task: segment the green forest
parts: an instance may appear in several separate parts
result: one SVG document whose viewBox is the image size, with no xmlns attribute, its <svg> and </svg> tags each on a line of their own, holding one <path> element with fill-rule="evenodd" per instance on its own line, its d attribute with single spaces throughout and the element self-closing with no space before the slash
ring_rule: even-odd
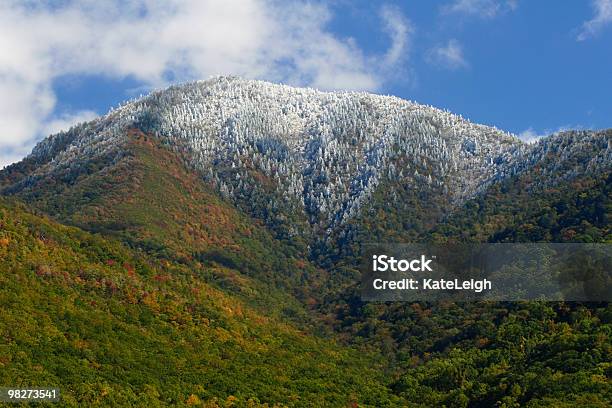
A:
<svg viewBox="0 0 612 408">
<path fill-rule="evenodd" d="M 65 169 L 63 178 L 29 179 L 30 170 L 41 163 L 24 161 L 0 173 L 0 250 L 0 384 L 9 386 L 52 386 L 61 388 L 62 400 L 57 406 L 358 407 L 608 407 L 612 402 L 612 309 L 608 303 L 549 302 L 391 303 L 365 303 L 360 300 L 357 283 L 360 246 L 365 241 L 500 242 L 612 242 L 610 229 L 612 173 L 585 175 L 551 185 L 539 167 L 494 185 L 448 214 L 434 189 L 424 197 L 412 189 L 389 184 L 374 193 L 371 206 L 350 222 L 348 232 L 311 244 L 284 236 L 285 219 L 269 229 L 271 220 L 230 204 L 181 162 L 180 156 L 138 130 L 132 130 L 130 148 L 120 162 L 109 167 L 103 160 Z M 251 200 L 265 200 L 265 194 Z"/>
</svg>

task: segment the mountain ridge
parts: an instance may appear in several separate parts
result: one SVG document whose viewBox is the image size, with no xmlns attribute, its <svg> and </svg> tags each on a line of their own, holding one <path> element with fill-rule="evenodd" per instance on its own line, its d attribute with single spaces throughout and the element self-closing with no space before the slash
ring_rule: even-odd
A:
<svg viewBox="0 0 612 408">
<path fill-rule="evenodd" d="M 218 79 L 160 92 L 134 113 L 134 106 L 45 139 L 28 158 L 0 172 L 0 195 L 8 195 L 54 220 L 51 228 L 90 238 L 78 239 L 63 236 L 49 242 L 56 252 L 39 252 L 34 264 L 15 257 L 15 238 L 37 249 L 47 240 L 50 222 L 0 204 L 0 252 L 14 257 L 0 258 L 7 272 L 1 298 L 37 305 L 47 321 L 57 318 L 57 312 L 39 299 L 47 292 L 65 291 L 64 282 L 89 281 L 90 269 L 106 282 L 99 295 L 77 285 L 70 288 L 70 299 L 96 300 L 70 323 L 80 328 L 130 295 L 129 280 L 134 259 L 143 259 L 141 283 L 155 288 L 157 304 L 142 293 L 146 307 L 126 306 L 132 312 L 116 320 L 116 324 L 151 331 L 176 314 L 176 306 L 199 295 L 186 286 L 170 290 L 187 278 L 224 296 L 223 306 L 180 310 L 180 321 L 229 314 L 226 326 L 240 325 L 237 338 L 248 338 L 246 352 L 222 330 L 196 329 L 207 341 L 187 342 L 199 367 L 190 367 L 190 380 L 157 387 L 152 371 L 125 373 L 155 387 L 129 387 L 112 381 L 112 398 L 142 398 L 154 405 L 234 397 L 291 406 L 365 404 L 377 406 L 563 406 L 561 402 L 604 407 L 609 400 L 610 306 L 555 303 L 363 303 L 358 295 L 359 266 L 362 242 L 540 242 L 610 242 L 611 131 L 569 131 L 528 146 L 499 131 L 459 120 L 462 131 L 443 125 L 450 116 L 405 102 L 364 94 L 325 94 L 249 81 Z M 274 329 L 274 321 L 319 344 L 321 358 L 350 355 L 353 346 L 374 361 L 321 364 L 295 366 L 305 346 L 298 340 L 279 344 L 281 333 L 268 338 L 279 346 L 267 356 L 269 340 L 252 334 Z M 72 387 L 69 396 L 112 406 L 106 389 L 88 389 L 75 374 L 65 381 Z M 96 353 L 116 355 L 108 341 L 95 348 L 75 340 L 76 355 Z M 115 245 L 123 254 L 114 265 L 104 264 L 106 246 Z M 361 382 L 353 368 L 365 366 L 381 375 Z M 0 359 L 10 380 L 18 377 L 19 363 Z M 227 113 L 226 121 L 210 121 L 197 116 L 209 110 Z M 118 362 L 94 358 L 102 373 L 112 373 Z M 45 340 L 31 323 L 22 327 L 33 342 Z M 14 343 L 11 355 L 27 355 L 30 342 Z M 42 377 L 56 369 L 56 359 L 41 361 Z M 233 313 L 232 301 L 251 312 L 248 321 Z M 284 92 L 291 103 L 284 114 L 275 96 Z M 195 105 L 188 92 L 200 95 L 210 86 L 217 87 Z M 182 339 L 181 327 L 167 327 L 168 338 Z M 64 298 L 53 297 L 50 306 L 70 309 Z M 216 370 L 221 363 L 216 353 L 229 361 L 229 371 Z M 197 352 L 199 344 L 213 345 L 214 354 Z M 54 338 L 45 348 L 62 347 L 63 338 Z M 91 265 L 83 262 L 73 253 L 95 258 Z M 270 368 L 269 360 L 279 359 L 280 370 Z M 376 101 L 399 103 L 398 111 Z M 191 386 L 207 379 L 210 389 Z M 200 305 L 210 305 L 216 297 L 207 296 Z M 233 103 L 234 112 L 225 111 L 223 103 Z M 3 329 L 13 339 L 14 324 Z M 302 110 L 309 120 L 291 117 Z M 259 368 L 268 374 L 264 379 L 254 375 Z M 320 341 L 327 336 L 341 348 Z M 142 313 L 141 321 L 132 325 L 135 313 Z M 90 344 L 96 332 L 84 331 Z M 47 288 L 32 293 L 28 286 Z M 282 375 L 287 368 L 298 377 Z M 345 385 L 333 391 L 335 380 Z M 96 245 L 77 244 L 95 239 Z M 306 92 L 304 101 L 293 95 Z M 97 371 L 83 370 L 98 379 Z M 169 132 L 167 126 L 186 132 Z M 149 337 L 136 341 L 151 344 Z M 319 380 L 325 383 L 318 396 Z"/>
<path fill-rule="evenodd" d="M 433 165 L 433 178 L 442 179 L 452 166 L 465 166 L 464 173 L 486 163 L 498 167 L 493 161 L 506 161 L 504 149 L 520 146 L 520 142 L 496 129 L 470 123 L 455 115 L 397 98 L 350 92 L 330 93 L 233 78 L 220 78 L 167 88 L 112 111 L 108 115 L 46 139 L 34 148 L 30 158 L 50 171 L 96 155 L 121 153 L 116 148 L 126 142 L 122 134 L 129 126 L 157 134 L 173 148 L 183 153 L 191 164 L 202 172 L 206 179 L 214 182 L 225 196 L 235 196 L 241 182 L 229 182 L 222 176 L 230 168 L 248 180 L 247 166 L 269 177 L 276 177 L 281 194 L 296 202 L 296 210 L 305 212 L 311 223 L 321 222 L 324 227 L 332 227 L 353 217 L 385 172 L 393 173 L 409 170 L 396 168 L 392 161 L 398 150 L 418 157 L 411 172 L 419 176 L 418 167 L 426 162 L 428 156 L 441 156 Z M 472 174 L 469 180 L 454 180 L 469 195 L 492 176 L 486 169 L 481 169 L 485 174 Z M 447 133 L 460 131 L 471 134 L 454 143 Z M 446 165 L 446 161 L 455 162 L 446 141 L 464 160 Z M 436 119 L 440 126 L 461 128 L 441 131 L 429 123 Z M 472 159 L 480 149 L 489 157 Z M 500 144 L 491 141 L 491 134 L 502 140 Z M 445 140 L 438 138 L 444 133 Z"/>
<path fill-rule="evenodd" d="M 3 182 L 5 193 L 13 193 L 36 182 L 36 178 L 46 172 L 61 174 L 92 161 L 119 162 L 125 150 L 128 129 L 135 128 L 158 137 L 163 144 L 180 154 L 186 164 L 240 208 L 262 219 L 282 238 L 306 236 L 312 241 L 325 239 L 335 232 L 342 232 L 346 224 L 368 206 L 375 191 L 388 182 L 435 191 L 447 203 L 445 211 L 451 211 L 492 184 L 541 163 L 550 151 L 567 149 L 565 156 L 585 144 L 596 144 L 598 151 L 585 166 L 594 170 L 612 160 L 612 144 L 603 132 L 572 132 L 555 135 L 530 145 L 495 128 L 471 123 L 460 116 L 428 106 L 390 96 L 382 96 L 361 92 L 324 92 L 232 77 L 219 77 L 208 80 L 176 85 L 122 105 L 102 117 L 51 136 L 41 141 L 24 161 L 27 175 L 19 181 Z M 10 166 L 4 171 L 6 180 L 17 166 Z"/>
</svg>

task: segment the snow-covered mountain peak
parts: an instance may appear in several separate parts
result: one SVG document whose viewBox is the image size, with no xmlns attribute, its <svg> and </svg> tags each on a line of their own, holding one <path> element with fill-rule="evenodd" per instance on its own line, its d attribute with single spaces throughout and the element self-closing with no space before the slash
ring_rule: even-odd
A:
<svg viewBox="0 0 612 408">
<path fill-rule="evenodd" d="M 186 163 L 215 185 L 230 200 L 247 200 L 258 188 L 256 174 L 271 180 L 278 196 L 306 214 L 310 222 L 324 228 L 332 228 L 355 216 L 374 191 L 387 180 L 443 190 L 451 202 L 459 202 L 471 196 L 495 179 L 507 174 L 513 161 L 527 146 L 515 137 L 495 128 L 474 124 L 452 113 L 390 96 L 383 96 L 362 92 L 325 92 L 233 77 L 218 77 L 174 86 L 122 105 L 102 117 L 45 139 L 31 153 L 45 163 L 38 171 L 53 171 L 102 156 L 120 156 L 127 139 L 127 129 L 136 128 L 157 136 L 165 144 L 182 155 Z"/>
</svg>

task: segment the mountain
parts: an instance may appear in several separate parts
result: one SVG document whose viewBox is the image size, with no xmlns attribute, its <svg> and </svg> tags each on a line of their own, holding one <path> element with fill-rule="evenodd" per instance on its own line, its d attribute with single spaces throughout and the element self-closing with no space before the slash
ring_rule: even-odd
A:
<svg viewBox="0 0 612 408">
<path fill-rule="evenodd" d="M 296 249 L 273 238 L 270 232 L 249 216 L 234 208 L 215 193 L 214 189 L 185 167 L 177 155 L 140 131 L 132 129 L 128 131 L 119 159 L 83 162 L 76 166 L 35 176 L 35 183 L 20 190 L 18 196 L 26 202 L 62 222 L 119 239 L 134 249 L 148 253 L 156 257 L 185 264 L 206 265 L 212 262 L 234 269 L 238 268 L 251 278 L 252 284 L 261 286 L 256 290 L 242 290 L 246 293 L 268 295 L 296 288 L 295 294 L 305 300 L 308 291 L 317 289 L 317 279 L 324 279 L 325 272 L 301 260 Z M 218 277 L 231 286 L 231 276 Z M 287 297 L 283 294 L 283 302 L 287 304 Z"/>
<path fill-rule="evenodd" d="M 9 223 L 1 224 L 2 237 L 17 237 L 37 249 L 34 231 L 51 228 L 62 232 L 51 244 L 59 253 L 42 252 L 37 259 L 3 258 L 6 280 L 1 297 L 39 311 L 46 321 L 54 321 L 69 301 L 57 296 L 47 303 L 27 287 L 32 285 L 42 292 L 67 294 L 64 280 L 47 280 L 45 271 L 62 272 L 66 281 L 76 281 L 82 268 L 97 271 L 96 279 L 124 285 L 128 283 L 117 264 L 103 265 L 109 254 L 95 259 L 98 249 L 110 246 L 121 252 L 120 263 L 143 265 L 135 269 L 141 286 L 153 285 L 159 298 L 178 303 L 194 298 L 189 286 L 205 287 L 207 305 L 198 316 L 187 305 L 182 317 L 212 318 L 220 313 L 213 305 L 237 305 L 251 313 L 247 319 L 230 312 L 224 325 L 237 325 L 238 348 L 219 340 L 206 328 L 190 340 L 180 326 L 168 325 L 169 310 L 128 305 L 128 297 L 102 297 L 81 286 L 70 286 L 69 299 L 93 299 L 86 313 L 70 320 L 77 333 L 99 314 L 125 307 L 131 312 L 114 317 L 117 325 L 143 330 L 143 351 L 156 349 L 152 341 L 189 345 L 180 358 L 214 366 L 208 373 L 194 368 L 187 380 L 174 382 L 169 393 L 158 383 L 146 403 L 177 404 L 192 395 L 206 402 L 236 397 L 292 406 L 330 405 L 417 406 L 559 406 L 567 401 L 586 406 L 606 406 L 610 393 L 610 308 L 608 304 L 485 303 L 455 304 L 362 303 L 357 292 L 362 242 L 531 242 L 610 242 L 612 131 L 568 131 L 528 144 L 495 128 L 474 124 L 449 112 L 392 97 L 350 92 L 328 93 L 226 76 L 167 88 L 121 106 L 102 117 L 41 140 L 28 157 L 0 172 L 0 194 L 11 197 L 2 204 Z M 77 377 L 54 371 L 55 379 L 70 388 L 70 398 L 98 397 L 100 405 L 112 405 L 103 390 L 79 389 Z M 96 371 L 91 382 L 107 381 L 120 396 L 142 391 L 155 380 L 151 370 L 137 388 L 125 388 L 133 371 L 110 380 Z M 215 357 L 197 352 L 200 344 L 213 345 L 233 363 L 251 361 L 251 369 L 233 365 L 231 373 L 217 368 Z M 44 340 L 29 323 L 25 332 L 33 341 L 11 343 L 14 354 Z M 318 354 L 328 365 L 315 358 L 310 366 L 295 363 L 309 346 L 308 358 Z M 112 344 L 98 341 L 96 330 L 87 332 L 103 355 Z M 104 374 L 116 368 L 118 360 L 96 360 Z M 284 338 L 280 327 L 298 335 L 271 349 L 269 343 Z M 297 380 L 298 371 L 312 385 L 321 382 L 320 395 Z M 41 370 L 46 376 L 58 361 L 45 359 Z M 123 347 L 137 340 L 125 335 L 113 347 Z M 55 350 L 62 340 L 54 336 L 43 348 Z M 141 367 L 147 352 L 136 355 L 134 367 Z M 12 340 L 16 334 L 6 322 L 3 331 Z M 12 365 L 6 379 L 17 378 L 19 370 Z M 133 320 L 132 315 L 143 313 L 150 318 Z M 267 374 L 256 384 L 256 370 Z M 211 386 L 193 387 L 205 378 Z M 164 338 L 154 337 L 160 324 Z M 180 363 L 168 360 L 169 371 Z M 159 355 L 171 353 L 169 345 Z"/>
<path fill-rule="evenodd" d="M 187 164 L 201 171 L 206 180 L 213 183 L 222 194 L 269 221 L 295 214 L 284 227 L 286 236 L 302 235 L 312 229 L 316 232 L 329 230 L 355 216 L 384 177 L 405 178 L 418 183 L 426 181 L 437 187 L 444 187 L 450 200 L 459 200 L 470 195 L 507 170 L 504 166 L 522 149 L 518 140 L 495 129 L 474 125 L 454 115 L 396 98 L 360 93 L 327 93 L 235 78 L 219 78 L 170 88 L 117 108 L 104 117 L 51 137 L 40 143 L 33 151 L 30 160 L 41 164 L 28 180 L 30 184 L 42 175 L 55 174 L 64 175 L 96 160 L 118 161 L 124 153 L 128 140 L 127 129 L 134 128 L 156 135 L 173 150 L 180 152 Z M 275 197 L 270 205 L 259 204 L 260 196 Z"/>
<path fill-rule="evenodd" d="M 365 354 L 314 335 L 307 329 L 300 329 L 278 317 L 289 302 L 268 299 L 265 315 L 233 293 L 221 279 L 210 279 L 206 274 L 218 274 L 245 290 L 255 290 L 238 271 L 219 265 L 198 268 L 180 263 L 151 257 L 125 247 L 120 242 L 59 224 L 29 211 L 23 204 L 0 198 L 0 383 L 15 386 L 53 386 L 61 389 L 62 406 L 182 406 L 206 404 L 211 407 L 228 406 L 262 406 L 267 402 L 296 406 L 345 406 L 353 401 L 370 406 L 395 406 L 402 402 L 386 388 L 375 354 Z"/>
<path fill-rule="evenodd" d="M 37 145 L 26 161 L 35 165 L 34 171 L 6 192 L 13 193 L 29 187 L 34 189 L 42 177 L 70 178 L 97 163 L 118 163 L 126 152 L 130 139 L 128 129 L 137 129 L 154 136 L 179 155 L 187 165 L 197 171 L 225 197 L 242 209 L 265 221 L 281 238 L 323 239 L 340 230 L 368 205 L 374 193 L 392 183 L 432 192 L 445 201 L 444 212 L 483 191 L 491 183 L 540 164 L 547 157 L 554 156 L 566 160 L 593 144 L 597 146 L 588 162 L 577 162 L 574 167 L 559 171 L 560 162 L 547 169 L 561 177 L 603 167 L 612 159 L 609 138 L 604 134 L 585 132 L 575 143 L 562 135 L 531 146 L 514 137 L 494 128 L 474 124 L 450 113 L 397 98 L 354 92 L 328 93 L 230 77 L 221 77 L 169 88 L 123 105 L 101 118 L 50 137 Z"/>
</svg>

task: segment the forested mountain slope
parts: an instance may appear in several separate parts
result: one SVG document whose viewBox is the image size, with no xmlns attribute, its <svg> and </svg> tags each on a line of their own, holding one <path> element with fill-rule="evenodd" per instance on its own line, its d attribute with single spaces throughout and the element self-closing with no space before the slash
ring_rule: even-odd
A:
<svg viewBox="0 0 612 408">
<path fill-rule="evenodd" d="M 365 303 L 360 300 L 357 283 L 329 296 L 319 310 L 344 338 L 395 358 L 395 365 L 403 367 L 404 374 L 393 389 L 416 406 L 459 406 L 482 407 L 498 406 L 567 407 L 576 406 L 605 407 L 612 401 L 612 343 L 609 338 L 612 325 L 612 308 L 609 303 L 543 302 L 505 302 Z M 389 208 L 379 214 L 382 225 L 366 220 L 354 224 L 355 238 L 330 269 L 345 275 L 358 276 L 359 241 L 374 236 L 385 242 L 611 242 L 612 171 L 577 173 L 566 179 L 549 174 L 536 167 L 494 185 L 437 223 L 425 224 L 427 210 L 420 206 L 403 216 Z M 402 219 L 414 227 L 410 229 L 393 228 Z M 555 160 L 556 165 L 563 168 L 563 161 Z"/>
<path fill-rule="evenodd" d="M 612 161 L 612 147 L 609 134 L 582 132 L 548 139 L 533 145 L 523 143 L 515 137 L 491 127 L 474 124 L 456 115 L 431 107 L 393 97 L 351 92 L 329 93 L 231 77 L 220 77 L 172 87 L 124 104 L 98 119 L 52 136 L 41 142 L 26 160 L 3 176 L 4 193 L 12 194 L 36 189 L 41 179 L 52 177 L 61 180 L 69 174 L 107 163 L 118 163 L 129 151 L 130 129 L 138 129 L 159 139 L 160 143 L 179 153 L 183 161 L 228 200 L 255 217 L 264 221 L 276 237 L 307 245 L 322 245 L 331 235 L 348 233 L 346 225 L 371 207 L 375 194 L 387 194 L 385 202 L 397 202 L 406 199 L 397 193 L 404 190 L 427 206 L 436 201 L 437 212 L 448 213 L 495 182 L 537 166 L 561 179 L 586 171 L 598 171 Z M 570 168 L 560 168 L 555 161 L 566 162 L 565 158 L 578 156 L 586 153 Z"/>
<path fill-rule="evenodd" d="M 128 129 L 121 157 L 109 162 L 103 159 L 37 176 L 35 183 L 22 189 L 18 195 L 25 202 L 58 220 L 90 231 L 112 236 L 123 241 L 133 248 L 159 258 L 199 267 L 214 263 L 241 272 L 241 276 L 222 271 L 211 277 L 224 283 L 229 289 L 267 305 L 270 296 L 281 296 L 279 303 L 285 304 L 289 314 L 296 313 L 289 300 L 295 295 L 305 304 L 311 292 L 316 292 L 319 282 L 326 280 L 326 272 L 311 265 L 294 245 L 277 241 L 267 229 L 217 195 L 213 187 L 188 170 L 174 152 L 161 145 L 159 140 L 135 129 Z M 8 177 L 17 176 L 20 166 L 8 168 Z"/>
<path fill-rule="evenodd" d="M 269 299 L 265 315 L 225 289 L 223 283 L 209 279 L 215 271 L 238 278 L 239 272 L 217 264 L 199 268 L 144 255 L 113 240 L 61 225 L 31 213 L 21 204 L 0 199 L 0 383 L 13 386 L 52 386 L 61 388 L 63 406 L 184 406 L 206 401 L 211 406 L 257 406 L 261 403 L 278 403 L 291 406 L 345 406 L 353 402 L 371 406 L 396 406 L 402 402 L 385 387 L 377 358 L 317 337 L 275 316 L 284 304 Z"/>
<path fill-rule="evenodd" d="M 441 189 L 421 189 L 410 183 L 388 180 L 374 192 L 368 206 L 339 233 L 333 235 L 319 252 L 328 257 L 331 252 L 334 258 L 345 260 L 359 256 L 361 242 L 449 242 L 501 242 L 610 242 L 610 198 L 609 175 L 612 171 L 612 130 L 598 131 L 572 131 L 550 136 L 528 147 L 519 170 L 496 181 L 460 205 L 450 207 Z M 575 234 L 587 230 L 590 237 Z"/>
<path fill-rule="evenodd" d="M 168 370 L 186 366 L 189 360 L 202 363 L 171 383 L 168 393 L 158 389 L 152 373 L 138 384 L 153 384 L 152 396 L 141 396 L 143 388 L 120 389 L 127 376 L 106 380 L 124 400 L 163 404 L 184 401 L 192 393 L 202 399 L 240 394 L 238 398 L 307 406 L 385 405 L 432 406 L 607 406 L 612 399 L 611 373 L 610 312 L 609 304 L 521 303 L 362 303 L 358 296 L 359 264 L 363 242 L 610 242 L 612 131 L 570 131 L 527 145 L 511 135 L 440 110 L 396 98 L 360 93 L 327 93 L 235 78 L 222 77 L 169 88 L 123 105 L 107 115 L 43 140 L 25 160 L 0 171 L 0 192 L 45 216 L 35 216 L 18 204 L 3 203 L 5 220 L 0 233 L 19 237 L 36 259 L 4 257 L 7 288 L 2 299 L 42 313 L 45 322 L 55 319 L 79 299 L 88 307 L 61 330 L 74 326 L 75 336 L 102 316 L 117 327 L 143 331 L 139 358 L 162 342 Z M 238 325 L 235 335 L 240 341 L 219 340 L 199 322 L 214 318 Z M 152 308 L 137 296 L 135 305 L 121 299 L 132 278 L 163 307 Z M 95 280 L 112 287 L 99 293 L 73 284 L 88 269 L 96 271 Z M 51 241 L 59 253 L 49 253 L 36 229 L 19 227 L 32 224 L 59 231 L 60 238 Z M 32 343 L 16 343 L 9 325 L 3 331 L 17 355 L 41 340 L 27 324 Z M 71 398 L 98 398 L 107 405 L 106 390 L 74 389 Z M 188 330 L 167 320 L 176 315 L 183 319 L 201 319 Z M 219 363 L 216 356 L 196 348 L 201 344 L 213 344 L 227 362 Z M 65 340 L 55 336 L 40 349 L 57 349 Z M 61 293 L 45 304 L 39 293 Z M 198 293 L 207 293 L 200 310 L 195 306 Z M 211 382 L 208 387 L 192 388 L 201 378 Z M 52 359 L 38 371 L 45 373 L 57 362 Z M 108 337 L 98 351 L 102 355 L 113 339 Z M 19 367 L 10 370 L 7 378 L 18 378 Z M 118 357 L 103 368 L 121 367 Z M 244 322 L 236 317 L 234 304 L 239 305 Z M 106 249 L 119 251 L 118 262 Z M 353 347 L 365 354 L 356 358 Z M 312 390 L 321 381 L 319 394 Z"/>
<path fill-rule="evenodd" d="M 123 105 L 101 118 L 51 137 L 39 144 L 28 159 L 34 166 L 25 183 L 30 186 L 40 177 L 100 160 L 113 161 L 120 160 L 125 150 L 127 129 L 136 128 L 159 137 L 161 141 L 180 153 L 188 165 L 196 169 L 226 197 L 265 221 L 282 237 L 320 236 L 339 227 L 359 212 L 383 178 L 408 180 L 415 185 L 429 185 L 443 189 L 449 202 L 460 201 L 470 196 L 492 180 L 514 170 L 514 159 L 525 148 L 518 140 L 496 129 L 473 124 L 455 115 L 397 98 L 361 93 L 328 93 L 229 77 L 221 77 L 169 88 Z"/>
</svg>

